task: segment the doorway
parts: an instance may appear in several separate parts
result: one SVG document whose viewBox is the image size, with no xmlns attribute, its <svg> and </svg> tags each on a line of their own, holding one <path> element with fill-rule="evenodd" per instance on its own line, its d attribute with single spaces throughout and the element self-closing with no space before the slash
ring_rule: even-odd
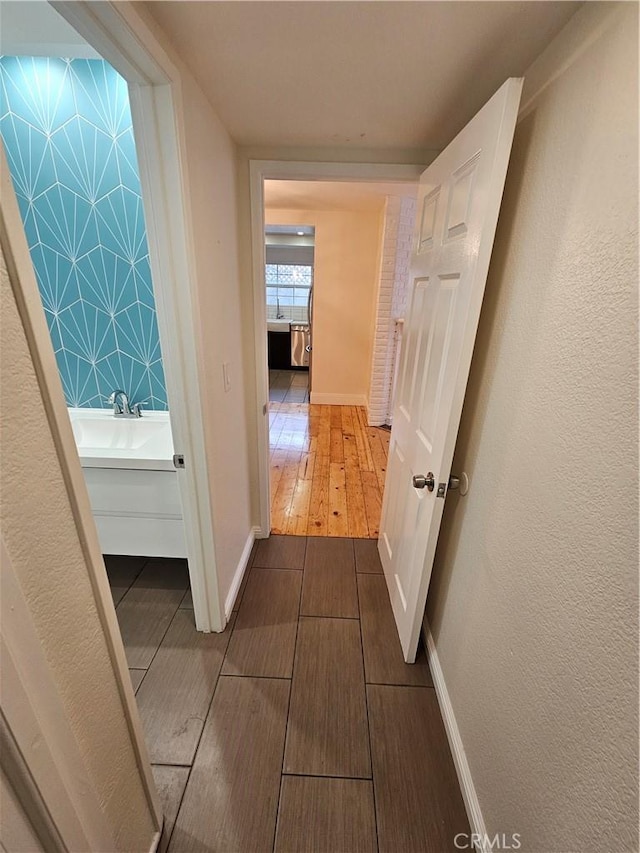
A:
<svg viewBox="0 0 640 853">
<path fill-rule="evenodd" d="M 275 534 L 376 539 L 378 535 L 388 451 L 390 420 L 374 416 L 371 393 L 375 370 L 386 375 L 378 385 L 388 382 L 390 394 L 398 327 L 391 316 L 392 274 L 381 275 L 396 262 L 382 255 L 388 230 L 387 207 L 393 208 L 393 224 L 397 227 L 397 207 L 401 198 L 415 196 L 415 183 L 407 181 L 265 180 L 263 185 L 264 201 L 260 218 L 267 226 L 266 264 L 261 281 L 261 309 L 266 321 L 259 333 L 263 341 L 266 327 L 269 343 L 267 350 L 269 409 L 266 440 L 268 464 L 269 532 Z M 278 297 L 286 295 L 270 287 L 274 270 L 270 265 L 269 233 L 280 229 L 302 239 L 305 231 L 315 233 L 314 258 L 311 323 L 311 381 L 307 400 L 304 375 L 277 361 L 275 339 L 286 336 L 275 327 L 288 321 Z M 413 224 L 409 211 L 409 234 Z M 298 295 L 301 311 L 304 299 Z"/>
<path fill-rule="evenodd" d="M 149 394 L 136 379 L 136 366 L 130 373 L 137 398 L 170 401 L 169 418 L 174 450 L 194 463 L 176 472 L 169 453 L 166 474 L 176 473 L 175 512 L 184 520 L 184 533 L 175 551 L 187 556 L 197 629 L 201 630 L 221 630 L 226 622 L 218 591 L 210 505 L 209 474 L 205 459 L 201 403 L 193 329 L 193 313 L 190 290 L 185 284 L 193 281 L 193 260 L 186 233 L 183 203 L 183 166 L 177 139 L 182 119 L 174 102 L 171 81 L 178 72 L 163 60 L 155 60 L 141 42 L 134 48 L 124 39 L 122 22 L 107 8 L 98 11 L 83 4 L 60 4 L 55 11 L 48 3 L 37 3 L 40 34 L 30 44 L 30 53 L 37 48 L 42 56 L 56 55 L 55 45 L 65 43 L 68 56 L 69 46 L 78 43 L 81 57 L 95 59 L 108 58 L 109 64 L 124 82 L 123 88 L 130 100 L 130 108 L 139 167 L 138 193 L 144 202 L 144 215 L 150 235 L 148 265 L 151 269 L 157 319 L 156 339 L 161 343 L 165 380 L 164 396 L 153 390 L 157 380 L 148 348 L 148 334 L 130 335 L 139 346 L 140 368 L 149 375 Z M 21 14 L 24 20 L 15 19 L 15 33 L 30 32 L 36 3 L 15 4 L 3 25 L 3 53 L 25 54 L 24 50 L 11 50 L 10 22 Z M 133 218 L 128 196 L 124 210 L 114 216 L 118 225 Z M 169 210 L 165 202 L 166 187 L 171 185 L 175 202 Z M 98 149 L 103 156 L 110 145 L 108 140 Z M 105 392 L 105 397 L 120 387 L 119 382 Z M 83 101 L 90 107 L 92 98 L 88 92 Z M 148 130 L 154 126 L 161 129 L 158 136 Z M 77 211 L 76 221 L 82 225 L 82 211 Z M 95 325 L 89 317 L 87 327 L 93 332 Z M 87 360 L 92 371 L 95 352 Z M 42 116 L 50 108 L 43 100 Z M 102 173 L 99 169 L 91 178 L 96 181 Z M 142 207 L 139 203 L 138 221 L 142 220 Z M 141 294 L 139 303 L 150 302 Z M 107 526 L 113 522 L 105 516 Z"/>
<path fill-rule="evenodd" d="M 309 403 L 312 351 L 312 319 L 315 228 L 309 225 L 271 224 L 267 223 L 265 230 L 265 282 L 269 379 L 269 398 L 272 411 L 279 403 Z"/>
</svg>

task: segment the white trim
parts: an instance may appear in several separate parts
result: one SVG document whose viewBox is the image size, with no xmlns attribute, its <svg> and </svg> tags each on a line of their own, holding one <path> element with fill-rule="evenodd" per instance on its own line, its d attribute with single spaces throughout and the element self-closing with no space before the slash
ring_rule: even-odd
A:
<svg viewBox="0 0 640 853">
<path fill-rule="evenodd" d="M 131 105 L 141 178 L 160 337 L 169 403 L 169 412 L 175 450 L 185 456 L 186 468 L 177 470 L 196 626 L 200 631 L 222 631 L 225 624 L 218 588 L 216 555 L 209 484 L 209 469 L 205 445 L 203 404 L 200 393 L 199 362 L 195 332 L 198 327 L 191 295 L 195 287 L 193 251 L 187 236 L 191 232 L 182 174 L 187 169 L 181 162 L 181 150 L 185 148 L 175 136 L 181 114 L 170 86 L 131 86 Z"/>
<path fill-rule="evenodd" d="M 423 639 L 426 645 L 429 666 L 454 763 L 472 833 L 483 840 L 481 846 L 476 846 L 477 853 L 491 853 L 491 848 L 487 844 L 487 837 L 486 828 L 479 801 L 467 759 L 463 743 L 447 688 L 434 640 L 429 627 L 424 623 L 422 629 Z"/>
<path fill-rule="evenodd" d="M 252 258 L 255 368 L 259 506 L 258 527 L 269 536 L 271 528 L 269 458 L 269 384 L 267 318 L 265 281 L 264 214 L 264 172 L 259 161 L 250 161 L 251 244 Z"/>
<path fill-rule="evenodd" d="M 268 410 L 269 392 L 266 320 L 266 303 L 264 259 L 264 201 L 263 186 L 265 180 L 301 180 L 385 182 L 417 182 L 424 169 L 423 165 L 355 163 L 336 163 L 291 161 L 249 160 L 250 180 L 251 240 L 252 259 L 256 393 L 255 407 L 257 430 L 256 441 L 258 453 L 259 524 L 260 538 L 268 536 L 271 528 L 269 461 L 269 427 Z M 365 403 L 343 403 L 350 405 L 368 405 L 364 396 Z"/>
<path fill-rule="evenodd" d="M 200 631 L 222 631 L 225 624 L 224 610 L 219 592 L 209 480 L 210 473 L 204 434 L 204 412 L 201 392 L 202 343 L 198 336 L 195 263 L 188 191 L 180 72 L 131 4 L 87 2 L 83 0 L 54 0 L 52 6 L 128 81 L 152 273 L 152 277 L 174 445 L 185 457 L 186 467 L 178 472 L 178 478 L 196 626 Z"/>
<path fill-rule="evenodd" d="M 259 531 L 258 527 L 253 527 L 248 536 L 237 566 L 225 603 L 225 614 L 228 621 L 231 617 L 236 599 L 239 591 L 246 571 L 253 546 Z"/>
<path fill-rule="evenodd" d="M 627 3 L 585 3 L 575 13 L 556 36 L 536 58 L 527 70 L 518 115 L 518 122 L 525 118 L 532 110 L 541 94 L 573 64 L 606 31 L 626 14 Z"/>
<path fill-rule="evenodd" d="M 334 405 L 355 406 L 368 407 L 368 399 L 366 395 L 362 394 L 338 394 L 318 392 L 311 392 L 310 397 L 311 404 Z"/>
</svg>

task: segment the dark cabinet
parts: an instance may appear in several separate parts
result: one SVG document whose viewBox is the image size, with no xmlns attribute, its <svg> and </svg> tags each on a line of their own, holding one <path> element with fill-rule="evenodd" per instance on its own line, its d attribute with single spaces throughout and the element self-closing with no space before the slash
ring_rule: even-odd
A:
<svg viewBox="0 0 640 853">
<path fill-rule="evenodd" d="M 291 336 L 290 331 L 282 332 L 276 332 L 268 331 L 268 365 L 270 369 L 291 369 Z"/>
</svg>

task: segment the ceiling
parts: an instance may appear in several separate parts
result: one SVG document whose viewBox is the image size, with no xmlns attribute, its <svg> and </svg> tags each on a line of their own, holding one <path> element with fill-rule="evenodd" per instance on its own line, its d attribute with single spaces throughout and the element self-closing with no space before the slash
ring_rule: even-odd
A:
<svg viewBox="0 0 640 853">
<path fill-rule="evenodd" d="M 193 72 L 233 138 L 243 146 L 304 146 L 413 149 L 443 149 L 508 76 L 520 76 L 579 7 L 579 2 L 465 2 L 384 0 L 359 2 L 270 2 L 204 2 L 151 0 L 144 3 Z"/>
<path fill-rule="evenodd" d="M 416 197 L 417 184 L 314 181 L 286 181 L 266 180 L 264 184 L 264 206 L 268 209 L 313 210 L 343 210 L 365 212 L 381 210 L 388 195 Z"/>
<path fill-rule="evenodd" d="M 10 56 L 43 56 L 73 58 L 100 58 L 98 53 L 44 0 L 1 0 L 0 5 L 0 54 Z"/>
</svg>

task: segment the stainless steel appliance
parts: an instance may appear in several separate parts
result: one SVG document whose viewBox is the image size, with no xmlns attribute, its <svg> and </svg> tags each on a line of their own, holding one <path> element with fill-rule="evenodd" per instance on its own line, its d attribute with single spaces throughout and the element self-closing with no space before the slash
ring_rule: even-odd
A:
<svg viewBox="0 0 640 853">
<path fill-rule="evenodd" d="M 309 367 L 310 339 L 310 327 L 309 323 L 290 323 L 291 339 L 291 367 Z"/>
</svg>

